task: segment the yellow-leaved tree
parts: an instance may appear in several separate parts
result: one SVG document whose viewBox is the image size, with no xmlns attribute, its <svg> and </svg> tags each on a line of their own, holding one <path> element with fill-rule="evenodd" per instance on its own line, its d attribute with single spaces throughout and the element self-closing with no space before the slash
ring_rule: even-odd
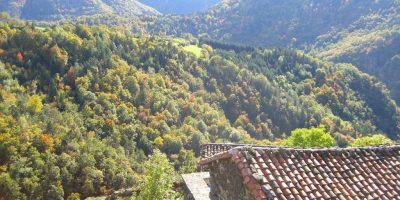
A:
<svg viewBox="0 0 400 200">
<path fill-rule="evenodd" d="M 33 95 L 29 97 L 27 104 L 28 109 L 32 112 L 35 113 L 41 112 L 43 108 L 42 98 L 38 95 Z"/>
</svg>

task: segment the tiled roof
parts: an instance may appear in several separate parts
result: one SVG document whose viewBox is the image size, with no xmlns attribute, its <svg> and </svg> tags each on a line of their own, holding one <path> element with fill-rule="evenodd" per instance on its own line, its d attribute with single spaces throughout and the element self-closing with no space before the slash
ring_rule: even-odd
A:
<svg viewBox="0 0 400 200">
<path fill-rule="evenodd" d="M 218 154 L 200 161 L 200 165 L 204 166 L 223 159 L 230 159 L 239 169 L 243 178 L 244 183 L 256 200 L 263 199 L 344 199 L 400 199 L 400 146 L 381 146 L 379 147 L 335 149 L 300 149 L 269 147 L 238 147 Z"/>
</svg>

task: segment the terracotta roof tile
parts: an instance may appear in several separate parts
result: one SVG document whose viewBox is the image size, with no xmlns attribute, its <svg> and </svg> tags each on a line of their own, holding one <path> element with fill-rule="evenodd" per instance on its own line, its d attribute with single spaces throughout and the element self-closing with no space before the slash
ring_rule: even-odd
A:
<svg viewBox="0 0 400 200">
<path fill-rule="evenodd" d="M 200 165 L 206 165 L 212 162 L 223 159 L 231 159 L 234 164 L 239 168 L 245 184 L 255 199 L 367 199 L 400 199 L 400 146 L 380 146 L 382 147 L 335 149 L 301 149 L 270 147 L 237 147 L 204 159 L 200 161 Z"/>
</svg>

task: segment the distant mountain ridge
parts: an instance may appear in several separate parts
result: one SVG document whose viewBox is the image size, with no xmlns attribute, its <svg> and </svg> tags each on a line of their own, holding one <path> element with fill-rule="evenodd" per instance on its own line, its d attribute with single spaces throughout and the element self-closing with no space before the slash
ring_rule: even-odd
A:
<svg viewBox="0 0 400 200">
<path fill-rule="evenodd" d="M 162 13 L 165 14 L 187 14 L 205 10 L 206 9 L 210 9 L 217 4 L 221 0 L 139 0 L 144 4 L 150 6 L 156 9 Z"/>
<path fill-rule="evenodd" d="M 265 0 L 261 1 L 255 0 L 224 0 L 218 6 L 204 14 L 215 17 L 218 26 L 217 31 L 214 31 L 216 37 L 223 37 L 226 41 L 243 43 L 255 45 L 294 47 L 299 47 L 312 43 L 321 35 L 333 30 L 343 29 L 365 16 L 383 11 L 399 5 L 398 1 L 390 0 L 383 0 L 379 1 L 373 0 L 307 0 L 284 0 L 279 3 L 272 0 Z"/>
<path fill-rule="evenodd" d="M 114 14 L 126 16 L 145 14 L 159 14 L 158 11 L 135 0 L 0 0 L 0 12 L 7 12 L 14 17 L 19 17 L 24 19 L 43 20 L 49 20 L 82 16 L 84 15 L 107 14 Z"/>
</svg>

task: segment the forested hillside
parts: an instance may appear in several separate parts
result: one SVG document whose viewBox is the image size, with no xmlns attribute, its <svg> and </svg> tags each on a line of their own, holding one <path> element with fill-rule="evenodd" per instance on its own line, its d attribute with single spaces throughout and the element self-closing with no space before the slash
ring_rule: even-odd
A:
<svg viewBox="0 0 400 200">
<path fill-rule="evenodd" d="M 383 11 L 377 14 L 368 15 L 353 23 L 347 28 L 340 30 L 332 31 L 319 37 L 316 42 L 310 49 L 312 54 L 320 58 L 336 62 L 346 62 L 351 63 L 357 66 L 363 71 L 368 73 L 376 77 L 388 86 L 394 99 L 400 104 L 400 78 L 400 14 L 400 7 L 396 7 L 388 10 Z"/>
<path fill-rule="evenodd" d="M 305 45 L 313 44 L 319 36 L 327 33 L 332 30 L 340 30 L 347 27 L 361 18 L 394 7 L 398 7 L 399 3 L 393 0 L 383 0 L 379 1 L 371 0 L 353 0 L 347 1 L 337 0 L 333 1 L 327 0 L 287 0 L 279 2 L 271 0 L 260 1 L 254 0 L 223 0 L 220 4 L 213 9 L 204 13 L 178 18 L 174 18 L 160 17 L 160 24 L 149 28 L 154 28 L 157 32 L 165 28 L 166 33 L 189 32 L 198 35 L 206 34 L 214 39 L 223 39 L 228 42 L 244 43 L 245 44 L 271 46 L 294 47 L 301 47 Z M 169 27 L 167 26 L 171 23 L 174 23 Z"/>
<path fill-rule="evenodd" d="M 188 40 L 172 37 L 150 36 L 146 34 L 135 35 L 117 28 L 66 24 L 49 28 L 38 27 L 4 17 L 0 22 L 0 153 L 0 194 L 7 194 L 6 199 L 61 199 L 104 195 L 121 188 L 129 188 L 138 184 L 143 168 L 143 162 L 155 149 L 159 149 L 168 155 L 176 170 L 193 169 L 190 163 L 199 155 L 199 145 L 206 142 L 277 143 L 294 129 L 322 125 L 334 136 L 337 142 L 349 141 L 362 135 L 382 133 L 396 140 L 400 131 L 400 112 L 385 87 L 376 80 L 348 64 L 336 64 L 324 62 L 299 52 L 282 49 L 253 48 L 208 41 L 199 42 L 193 38 Z"/>
<path fill-rule="evenodd" d="M 0 11 L 8 11 L 11 15 L 26 19 L 45 20 L 63 19 L 62 23 L 74 21 L 82 22 L 88 24 L 99 24 L 118 25 L 131 28 L 134 32 L 147 30 L 151 34 L 163 34 L 177 36 L 184 36 L 188 33 L 201 38 L 208 38 L 249 45 L 272 47 L 296 48 L 321 59 L 336 62 L 350 63 L 365 72 L 379 79 L 389 88 L 391 97 L 400 105 L 400 91 L 396 88 L 400 86 L 398 79 L 400 75 L 399 51 L 400 31 L 400 2 L 395 0 L 351 0 L 347 1 L 339 0 L 330 1 L 326 0 L 286 0 L 278 2 L 271 0 L 260 1 L 254 0 L 225 0 L 221 1 L 213 0 L 190 1 L 172 0 L 142 0 L 140 4 L 137 0 L 96 0 L 74 1 L 44 0 L 0 0 Z M 157 11 L 150 7 L 143 5 L 143 3 L 158 9 L 163 13 L 184 14 L 189 15 L 158 15 Z M 195 11 L 199 11 L 207 7 L 202 13 L 188 14 Z M 217 6 L 210 8 L 218 2 Z"/>
<path fill-rule="evenodd" d="M 141 14 L 158 14 L 158 11 L 142 4 L 135 0 L 73 0 L 69 1 L 59 0 L 0 0 L 0 12 L 7 12 L 14 17 L 19 17 L 24 19 L 43 20 L 50 20 L 66 18 L 77 17 L 77 16 L 113 13 L 119 15 L 131 16 Z"/>
<path fill-rule="evenodd" d="M 353 64 L 363 71 L 369 73 L 385 83 L 391 91 L 391 96 L 400 104 L 399 82 L 397 77 L 400 77 L 398 54 L 399 56 L 400 20 L 399 16 L 400 10 L 400 2 L 393 0 L 351 0 L 347 1 L 339 0 L 332 1 L 324 0 L 287 0 L 278 2 L 271 0 L 260 1 L 254 0 L 226 0 L 210 11 L 200 14 L 184 16 L 165 16 L 154 19 L 155 23 L 148 26 L 149 33 L 163 33 L 175 35 L 181 35 L 187 32 L 200 37 L 224 40 L 225 41 L 251 45 L 273 47 L 288 47 L 300 49 L 323 59 L 336 62 L 344 62 Z M 150 21 L 146 17 L 145 21 Z"/>
</svg>

